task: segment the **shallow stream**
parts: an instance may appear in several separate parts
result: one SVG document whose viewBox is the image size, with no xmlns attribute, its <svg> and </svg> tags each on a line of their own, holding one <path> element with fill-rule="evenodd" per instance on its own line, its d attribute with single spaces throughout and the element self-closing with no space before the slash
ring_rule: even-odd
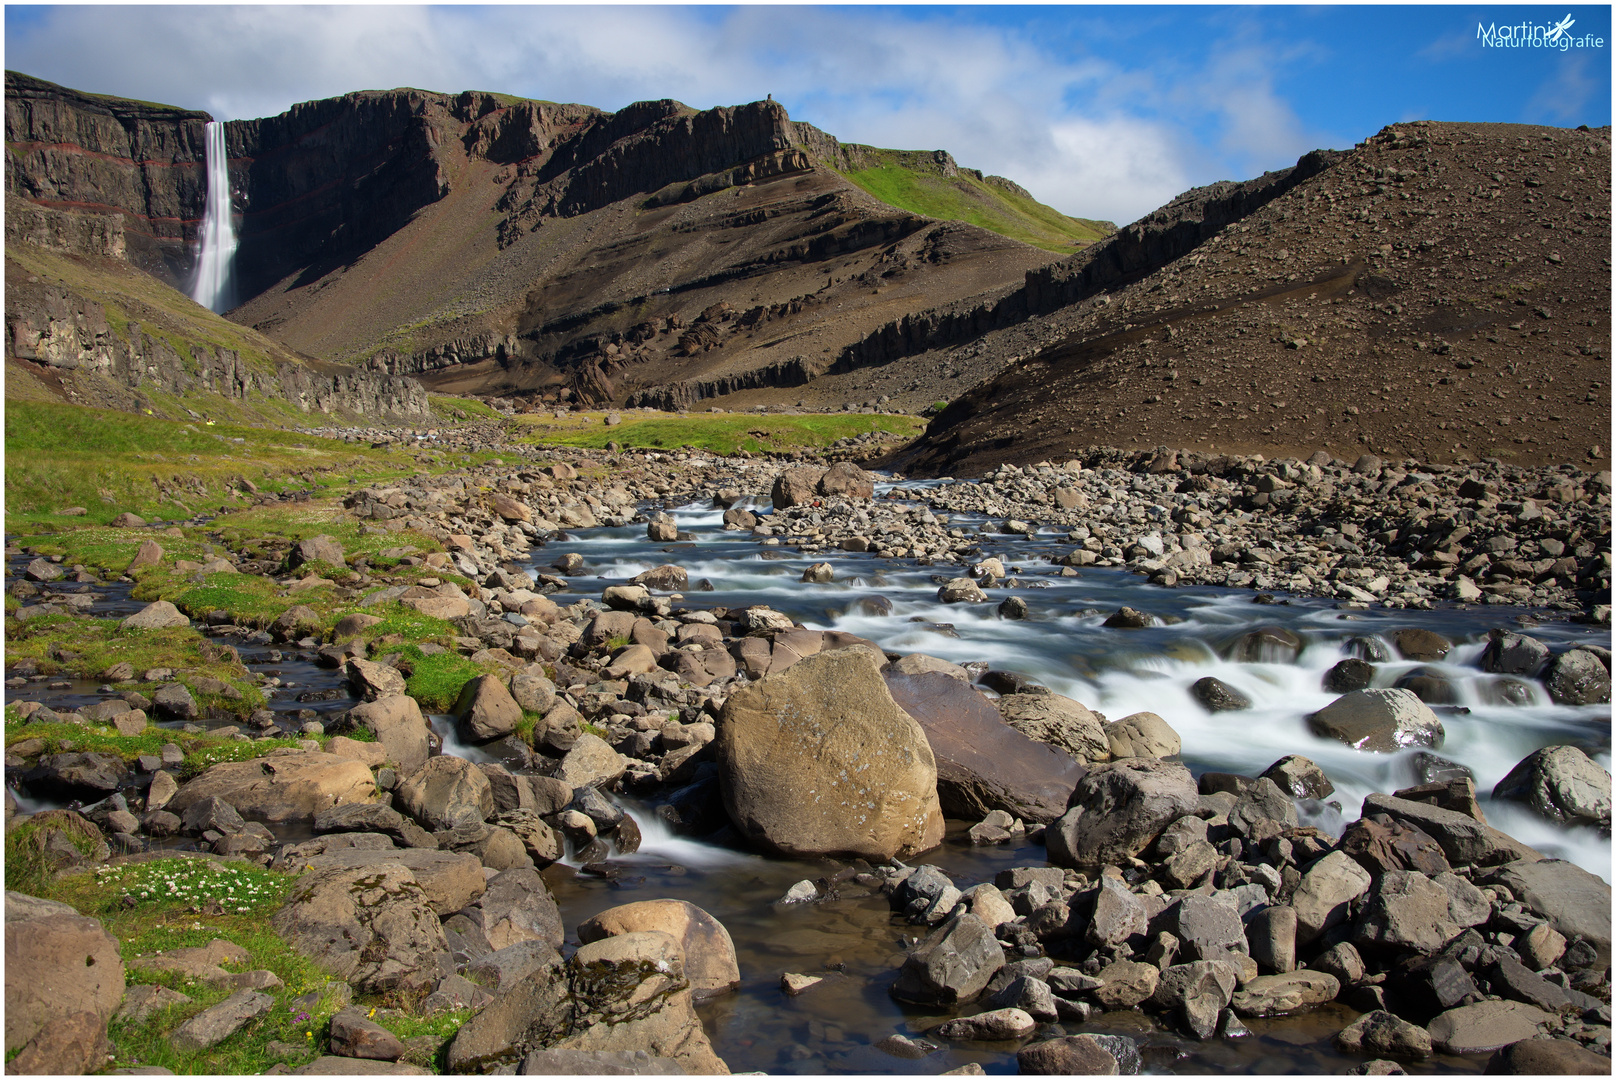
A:
<svg viewBox="0 0 1616 1080">
<path fill-rule="evenodd" d="M 684 566 L 691 579 L 686 607 L 769 605 L 813 629 L 850 631 L 897 652 L 922 652 L 958 663 L 981 662 L 1026 676 L 1115 719 L 1143 709 L 1160 714 L 1183 738 L 1183 760 L 1195 772 L 1228 771 L 1254 775 L 1285 754 L 1303 753 L 1331 777 L 1346 821 L 1357 817 L 1362 796 L 1415 783 L 1414 754 L 1368 755 L 1311 735 L 1304 718 L 1334 698 L 1320 687 L 1323 673 L 1347 654 L 1348 639 L 1415 626 L 1442 633 L 1457 644 L 1443 663 L 1423 665 L 1452 680 L 1460 707 L 1443 712 L 1448 739 L 1439 754 L 1472 770 L 1489 821 L 1527 843 L 1611 879 L 1611 843 L 1590 829 L 1562 829 L 1486 794 L 1526 753 L 1545 745 L 1571 742 L 1610 769 L 1610 706 L 1554 706 L 1540 690 L 1528 706 L 1493 704 L 1492 677 L 1473 666 L 1491 626 L 1519 628 L 1558 649 L 1579 641 L 1610 645 L 1609 630 L 1562 622 L 1530 623 L 1516 607 L 1423 611 L 1341 611 L 1333 601 L 1278 595 L 1279 604 L 1254 604 L 1251 592 L 1208 588 L 1160 589 L 1123 570 L 1087 568 L 1068 578 L 1049 559 L 1069 549 L 1062 534 L 980 536 L 983 554 L 1000 556 L 1018 587 L 990 589 L 988 605 L 941 605 L 934 600 L 939 582 L 964 570 L 845 552 L 804 553 L 722 528 L 722 512 L 694 506 L 672 510 L 689 543 L 653 544 L 641 525 L 580 531 L 534 551 L 533 569 L 543 572 L 562 553 L 582 554 L 586 567 L 555 600 L 598 599 L 602 589 L 664 562 Z M 917 1062 L 889 1056 L 873 1046 L 895 1030 L 917 1037 L 937 1018 L 895 1003 L 886 992 L 917 929 L 895 920 L 882 896 L 850 895 L 816 904 L 782 906 L 774 903 L 796 882 L 833 873 L 835 864 L 769 858 L 670 835 L 651 809 L 629 804 L 645 835 L 639 853 L 615 859 L 624 873 L 608 881 L 559 862 L 544 872 L 570 930 L 605 907 L 668 896 L 693 902 L 720 919 L 736 943 L 743 979 L 740 990 L 701 1008 L 717 1051 L 734 1071 L 933 1074 L 975 1061 L 991 1073 L 1015 1073 L 1014 1044 L 954 1043 Z M 1339 1073 L 1359 1060 L 1336 1054 L 1329 1039 L 1356 1014 L 1334 1005 L 1298 1017 L 1250 1021 L 1251 1037 L 1202 1043 L 1161 1030 L 1140 1012 L 1100 1014 L 1081 1029 L 1135 1035 L 1151 1072 Z M 342 689 L 340 672 L 317 667 L 308 653 L 230 640 L 250 666 L 284 680 L 270 704 L 293 730 L 301 708 L 323 713 L 350 707 L 346 694 L 301 703 L 297 697 Z M 973 848 L 963 835 L 970 822 L 950 822 L 949 842 L 926 856 L 964 888 L 1011 866 L 1045 864 L 1043 847 L 1027 843 Z M 1307 642 L 1295 663 L 1238 663 L 1221 658 L 1226 645 L 1258 626 L 1285 626 Z M 71 709 L 98 700 L 97 683 L 51 680 L 9 690 L 8 699 L 30 698 Z M 1209 714 L 1190 696 L 1190 684 L 1211 674 L 1252 698 L 1250 710 Z M 96 584 L 93 614 L 106 618 L 140 609 L 125 586 Z M 1169 621 L 1138 631 L 1103 628 L 1104 617 L 1126 604 Z M 1443 1056 L 1408 1066 L 1414 1072 L 1480 1072 L 1486 1059 Z M 783 972 L 824 975 L 824 980 L 796 998 L 779 989 Z M 1013 592 L 1029 605 L 1025 622 L 999 618 L 997 603 Z M 803 584 L 802 570 L 823 559 L 837 568 L 832 584 Z M 449 749 L 479 759 L 491 751 L 461 747 L 444 718 L 433 718 Z M 1376 686 L 1388 686 L 1417 663 L 1380 664 Z M 1313 823 L 1338 832 L 1343 814 L 1315 807 Z M 891 612 L 876 616 L 860 599 L 885 597 Z M 950 524 L 974 531 L 981 522 L 956 514 Z"/>
</svg>

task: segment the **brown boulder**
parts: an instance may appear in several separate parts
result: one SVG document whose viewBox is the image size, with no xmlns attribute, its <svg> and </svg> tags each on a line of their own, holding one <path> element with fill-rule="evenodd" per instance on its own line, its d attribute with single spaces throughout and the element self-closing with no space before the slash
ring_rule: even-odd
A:
<svg viewBox="0 0 1616 1080">
<path fill-rule="evenodd" d="M 360 762 L 320 751 L 277 750 L 257 760 L 216 764 L 181 787 L 166 809 L 183 817 L 186 809 L 205 798 L 217 797 L 235 807 L 242 817 L 271 823 L 312 822 L 321 811 L 340 804 L 373 801 L 375 786 L 371 771 Z"/>
<path fill-rule="evenodd" d="M 723 799 L 732 820 L 743 835 L 789 855 L 842 855 L 884 860 L 928 850 L 942 841 L 944 823 L 937 797 L 937 765 L 923 730 L 893 699 L 869 650 L 858 647 L 820 653 L 735 691 L 724 705 L 716 739 Z"/>
<path fill-rule="evenodd" d="M 1030 738 L 1005 722 L 993 703 L 968 685 L 940 670 L 911 674 L 894 674 L 890 669 L 884 674 L 887 686 L 897 704 L 921 725 L 936 761 L 938 798 L 945 815 L 977 821 L 993 810 L 1002 810 L 1027 821 L 1049 823 L 1065 812 L 1071 792 L 1085 770 L 1065 751 Z"/>
<path fill-rule="evenodd" d="M 580 924 L 577 931 L 580 942 L 587 944 L 607 937 L 647 930 L 664 932 L 679 942 L 684 953 L 685 975 L 698 1002 L 725 993 L 739 985 L 740 975 L 734 946 L 727 929 L 707 912 L 685 901 L 662 899 L 632 903 L 609 909 Z"/>
<path fill-rule="evenodd" d="M 27 1068 L 13 1062 L 8 1071 L 67 1073 L 99 1071 L 105 1061 L 105 1050 L 95 1057 L 96 1049 L 105 1044 L 105 1026 L 119 1006 L 126 986 L 119 944 L 97 919 L 81 916 L 68 905 L 7 891 L 5 905 L 5 1045 L 8 1054 L 26 1046 Z M 70 1029 L 78 1038 L 65 1041 L 61 1035 Z"/>
</svg>

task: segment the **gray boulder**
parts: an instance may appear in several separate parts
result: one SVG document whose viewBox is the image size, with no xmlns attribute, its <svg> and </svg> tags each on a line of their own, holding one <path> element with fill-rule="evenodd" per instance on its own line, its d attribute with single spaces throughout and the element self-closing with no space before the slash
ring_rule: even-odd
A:
<svg viewBox="0 0 1616 1080">
<path fill-rule="evenodd" d="M 1544 674 L 1544 682 L 1552 700 L 1558 704 L 1571 705 L 1584 705 L 1610 702 L 1611 685 L 1610 672 L 1595 654 L 1585 649 L 1572 649 L 1553 659 Z"/>
<path fill-rule="evenodd" d="M 482 771 L 469 761 L 452 755 L 439 755 L 428 760 L 422 769 L 402 782 L 395 793 L 399 808 L 430 830 L 451 829 L 460 824 L 481 823 L 494 814 L 495 807 L 491 785 Z"/>
<path fill-rule="evenodd" d="M 1552 746 L 1536 750 L 1517 764 L 1493 789 L 1493 798 L 1522 802 L 1543 816 L 1561 824 L 1593 824 L 1609 831 L 1612 823 L 1612 781 L 1609 773 L 1590 759 L 1582 750 L 1572 746 Z"/>
<path fill-rule="evenodd" d="M 446 957 L 448 946 L 438 919 L 411 871 L 400 862 L 384 862 L 371 865 L 311 869 L 298 879 L 281 910 L 272 919 L 272 927 L 296 950 L 362 992 L 426 992 L 435 984 L 440 974 L 439 955 Z"/>
<path fill-rule="evenodd" d="M 935 930 L 908 955 L 891 990 L 892 997 L 917 1005 L 951 1006 L 970 1002 L 980 995 L 992 977 L 1004 964 L 1003 952 L 991 929 L 973 914 L 964 914 L 950 919 Z"/>
<path fill-rule="evenodd" d="M 1436 714 L 1411 691 L 1403 688 L 1358 690 L 1344 695 L 1307 719 L 1310 729 L 1316 735 L 1337 740 L 1357 749 L 1385 753 L 1393 753 L 1410 746 L 1441 747 L 1446 734 Z"/>
<path fill-rule="evenodd" d="M 1173 820 L 1195 812 L 1200 802 L 1196 782 L 1186 767 L 1156 759 L 1131 758 L 1094 766 L 1077 784 L 1070 799 L 1071 808 L 1045 831 L 1051 863 L 1069 867 L 1096 866 L 1122 862 L 1140 854 Z"/>
</svg>

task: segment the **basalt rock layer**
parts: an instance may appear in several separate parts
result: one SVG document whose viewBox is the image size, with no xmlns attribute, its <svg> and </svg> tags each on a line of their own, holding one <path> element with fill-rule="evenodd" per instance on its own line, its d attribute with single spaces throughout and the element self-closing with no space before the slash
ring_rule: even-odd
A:
<svg viewBox="0 0 1616 1080">
<path fill-rule="evenodd" d="M 239 243 L 234 269 L 237 295 L 249 298 L 232 316 L 306 354 L 420 379 L 437 389 L 587 402 L 638 400 L 680 406 L 740 390 L 798 386 L 824 372 L 844 347 L 904 312 L 993 290 L 1056 258 L 1052 253 L 962 222 L 944 222 L 883 203 L 859 188 L 861 171 L 899 168 L 1037 239 L 1041 221 L 1056 223 L 1052 248 L 1108 227 L 1058 216 L 1011 182 L 959 168 L 946 153 L 905 154 L 845 144 L 790 117 L 775 101 L 697 111 L 670 100 L 637 103 L 615 113 L 493 94 L 365 91 L 295 106 L 281 116 L 224 125 Z M 46 208 L 124 215 L 133 263 L 182 290 L 191 274 L 205 191 L 202 113 L 102 98 L 7 73 L 8 191 Z"/>
</svg>

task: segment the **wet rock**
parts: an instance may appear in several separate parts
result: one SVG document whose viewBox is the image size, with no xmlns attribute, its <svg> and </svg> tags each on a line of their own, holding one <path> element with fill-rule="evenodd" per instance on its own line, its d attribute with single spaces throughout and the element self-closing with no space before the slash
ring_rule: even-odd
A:
<svg viewBox="0 0 1616 1080">
<path fill-rule="evenodd" d="M 683 951 L 685 976 L 698 1002 L 724 994 L 739 985 L 740 974 L 733 940 L 721 923 L 701 908 L 684 901 L 664 899 L 637 902 L 608 909 L 578 926 L 579 941 L 585 944 L 611 936 L 648 930 L 666 933 L 679 942 Z"/>
<path fill-rule="evenodd" d="M 1058 865 L 1077 867 L 1102 865 L 1138 856 L 1173 821 L 1196 810 L 1199 798 L 1194 779 L 1185 767 L 1153 759 L 1136 758 L 1094 766 L 1077 784 L 1071 797 L 1071 808 L 1046 831 L 1050 860 Z"/>
<path fill-rule="evenodd" d="M 1571 1039 L 1537 1037 L 1516 1042 L 1495 1052 L 1488 1061 L 1485 1072 L 1490 1075 L 1610 1075 L 1611 1059 L 1592 1052 Z"/>
<path fill-rule="evenodd" d="M 1429 1057 L 1433 1051 L 1431 1036 L 1424 1029 L 1383 1010 L 1376 1010 L 1365 1014 L 1334 1037 L 1334 1044 L 1341 1052 L 1421 1058 Z"/>
<path fill-rule="evenodd" d="M 1064 750 L 1080 763 L 1110 760 L 1110 741 L 1103 724 L 1097 716 L 1080 703 L 1068 697 L 1051 693 L 1005 692 L 996 705 L 1006 722 L 1029 737 Z"/>
<path fill-rule="evenodd" d="M 920 725 L 937 764 L 937 794 L 944 814 L 974 820 L 998 809 L 1025 821 L 1047 823 L 1062 815 L 1083 768 L 1064 751 L 1032 739 L 1004 721 L 995 706 L 969 685 L 942 672 L 895 673 L 890 666 L 883 676 L 894 701 Z"/>
<path fill-rule="evenodd" d="M 1553 1018 L 1542 1010 L 1519 1002 L 1483 1001 L 1444 1012 L 1433 1019 L 1427 1027 L 1434 1046 L 1447 1053 L 1460 1054 L 1487 1053 L 1539 1035 Z"/>
<path fill-rule="evenodd" d="M 1231 1007 L 1241 1017 L 1286 1015 L 1307 1009 L 1334 999 L 1339 992 L 1340 985 L 1332 975 L 1305 969 L 1283 974 L 1260 976 L 1247 982 L 1231 999 Z"/>
<path fill-rule="evenodd" d="M 1478 662 L 1482 670 L 1492 673 L 1535 677 L 1549 659 L 1550 649 L 1541 642 L 1528 636 L 1517 634 L 1501 629 L 1495 629 L 1489 632 L 1489 641 Z"/>
<path fill-rule="evenodd" d="M 1018 1071 L 1024 1075 L 1117 1075 L 1119 1071 L 1117 1059 L 1092 1035 L 1078 1035 L 1040 1041 L 1017 1052 Z"/>
<path fill-rule="evenodd" d="M 1544 684 L 1552 700 L 1557 704 L 1570 705 L 1583 705 L 1610 702 L 1610 672 L 1590 650 L 1574 649 L 1553 658 L 1544 673 Z"/>
<path fill-rule="evenodd" d="M 1273 781 L 1281 791 L 1296 799 L 1323 800 L 1335 791 L 1333 784 L 1320 767 L 1309 759 L 1298 755 L 1290 755 L 1277 761 L 1260 775 Z"/>
<path fill-rule="evenodd" d="M 1319 737 L 1333 738 L 1357 749 L 1385 753 L 1392 753 L 1409 746 L 1441 747 L 1445 734 L 1441 722 L 1426 704 L 1410 691 L 1404 689 L 1354 690 L 1308 718 L 1309 729 Z"/>
<path fill-rule="evenodd" d="M 842 854 L 884 859 L 930 849 L 942 840 L 943 820 L 937 797 L 937 765 L 922 728 L 894 702 L 873 657 L 861 647 L 820 653 L 736 691 L 723 706 L 717 744 L 725 806 L 741 834 L 790 855 Z M 793 724 L 780 724 L 777 716 L 793 716 Z"/>
<path fill-rule="evenodd" d="M 1249 697 L 1215 677 L 1207 676 L 1196 681 L 1191 688 L 1191 694 L 1208 712 L 1237 711 L 1251 708 L 1252 702 Z"/>
<path fill-rule="evenodd" d="M 987 601 L 988 597 L 974 581 L 965 577 L 960 577 L 949 580 L 939 588 L 936 598 L 938 602 L 946 604 L 969 603 L 982 603 Z"/>
<path fill-rule="evenodd" d="M 1441 661 L 1451 649 L 1452 643 L 1440 634 L 1421 628 L 1406 628 L 1393 632 L 1389 636 L 1392 643 L 1403 658 L 1423 662 Z"/>
<path fill-rule="evenodd" d="M 1019 1039 L 1030 1035 L 1037 1027 L 1036 1021 L 1026 1012 L 1018 1008 L 1003 1008 L 962 1017 L 947 1021 L 936 1029 L 936 1034 L 945 1038 L 976 1041 L 997 1041 Z"/>
<path fill-rule="evenodd" d="M 950 919 L 938 927 L 908 955 L 891 990 L 893 998 L 914 1004 L 949 1006 L 970 1002 L 979 996 L 996 971 L 1004 965 L 1003 952 L 992 931 L 975 915 L 965 914 Z"/>
<path fill-rule="evenodd" d="M 1525 803 L 1542 816 L 1561 824 L 1593 824 L 1610 831 L 1612 816 L 1612 775 L 1587 757 L 1583 751 L 1573 746 L 1552 746 L 1536 750 L 1514 766 L 1493 789 L 1492 797 Z"/>
<path fill-rule="evenodd" d="M 1303 647 L 1303 641 L 1293 632 L 1281 627 L 1265 626 L 1244 634 L 1228 649 L 1227 659 L 1242 663 L 1293 663 Z"/>
<path fill-rule="evenodd" d="M 414 875 L 402 863 L 384 862 L 377 865 L 310 869 L 293 887 L 284 906 L 271 921 L 274 928 L 294 949 L 363 992 L 426 990 L 437 980 L 438 954 L 448 952 L 442 929 Z"/>
<path fill-rule="evenodd" d="M 1130 607 L 1122 607 L 1106 619 L 1102 625 L 1108 628 L 1118 628 L 1135 629 L 1148 627 L 1156 624 L 1156 620 L 1153 616 Z"/>
<path fill-rule="evenodd" d="M 1159 716 L 1151 712 L 1139 712 L 1105 725 L 1104 729 L 1112 758 L 1119 759 L 1134 757 L 1162 758 L 1179 754 L 1183 746 L 1179 734 Z"/>
<path fill-rule="evenodd" d="M 1327 671 L 1323 679 L 1323 688 L 1332 693 L 1343 694 L 1366 688 L 1372 685 L 1376 672 L 1374 665 L 1360 658 L 1347 658 L 1337 663 Z"/>
</svg>

